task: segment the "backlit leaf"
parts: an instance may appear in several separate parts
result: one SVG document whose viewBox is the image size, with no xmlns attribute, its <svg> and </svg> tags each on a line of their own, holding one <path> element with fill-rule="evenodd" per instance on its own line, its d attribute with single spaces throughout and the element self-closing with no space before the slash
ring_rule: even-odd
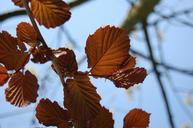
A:
<svg viewBox="0 0 193 128">
<path fill-rule="evenodd" d="M 91 70 L 92 75 L 99 76 L 106 76 L 110 75 L 119 69 L 120 65 L 126 60 L 128 56 L 128 52 L 130 47 L 130 40 L 129 40 L 127 31 L 123 30 L 119 28 L 107 26 L 103 28 L 99 28 L 94 34 L 89 36 L 87 40 L 86 47 L 87 48 L 85 48 L 88 59 L 88 67 L 92 69 Z"/>
<path fill-rule="evenodd" d="M 77 72 L 78 68 L 74 52 L 72 50 L 65 48 L 60 48 L 57 50 L 53 51 L 53 53 L 55 57 L 52 61 L 53 62 L 52 66 L 56 72 L 57 73 L 59 74 L 63 77 L 68 76 L 72 76 L 73 74 Z"/>
<path fill-rule="evenodd" d="M 60 0 L 31 0 L 31 6 L 32 12 L 34 16 L 39 23 L 40 25 L 44 25 L 47 28 L 53 28 L 57 26 L 59 26 L 66 22 L 70 18 L 71 14 L 69 10 L 70 8 L 64 1 Z"/>
<path fill-rule="evenodd" d="M 0 64 L 0 86 L 3 86 L 7 81 L 9 77 L 8 72 L 7 74 L 7 69 L 3 66 Z"/>
<path fill-rule="evenodd" d="M 21 22 L 17 27 L 16 29 L 17 31 L 17 35 L 18 39 L 29 44 L 31 46 L 35 46 L 36 41 L 38 40 L 38 36 L 34 28 L 30 24 L 25 22 Z"/>
<path fill-rule="evenodd" d="M 69 122 L 70 118 L 68 114 L 68 112 L 69 111 L 65 110 L 59 106 L 57 102 L 52 102 L 48 99 L 41 99 L 39 103 L 36 108 L 36 116 L 40 123 L 41 123 L 46 126 L 58 126 L 60 128 L 70 128 L 69 126 Z"/>
<path fill-rule="evenodd" d="M 114 73 L 109 77 L 108 78 L 113 81 L 117 88 L 118 87 L 125 88 L 127 89 L 135 84 L 142 83 L 147 75 L 146 70 L 143 68 L 133 68 L 131 69 L 123 70 L 121 69 L 118 71 Z"/>
<path fill-rule="evenodd" d="M 19 107 L 23 107 L 28 105 L 29 104 L 33 102 L 36 102 L 36 99 L 38 95 L 37 93 L 38 87 L 37 79 L 33 74 L 28 71 L 26 71 L 24 75 L 22 72 L 18 72 L 13 75 L 10 80 L 8 84 L 8 88 L 5 90 L 6 100 L 11 103 L 11 104 Z"/>
<path fill-rule="evenodd" d="M 23 7 L 23 3 L 22 0 L 12 0 L 12 2 L 16 5 L 20 7 Z M 30 1 L 32 0 L 28 0 L 26 1 Z"/>
<path fill-rule="evenodd" d="M 149 124 L 149 122 L 150 114 L 140 109 L 134 109 L 132 110 L 125 116 L 124 121 L 124 128 L 147 128 Z"/>
<path fill-rule="evenodd" d="M 0 34 L 0 62 L 3 63 L 8 70 L 12 70 L 14 69 L 16 70 L 22 67 L 29 59 L 29 55 L 25 52 L 24 52 L 19 49 L 18 48 L 18 44 L 17 39 L 13 37 L 8 33 L 4 31 L 1 33 Z"/>
<path fill-rule="evenodd" d="M 90 127 L 88 128 L 115 128 L 113 127 L 114 125 L 114 121 L 112 117 L 112 113 L 107 110 L 107 109 L 103 107 L 104 108 L 101 108 L 100 112 L 96 117 L 96 119 L 92 120 L 90 123 Z"/>
<path fill-rule="evenodd" d="M 95 118 L 96 116 L 100 111 L 100 107 L 101 107 L 99 102 L 101 98 L 100 97 L 97 93 L 95 88 L 90 81 L 87 73 L 78 72 L 75 76 L 74 79 L 67 79 L 66 85 L 64 89 L 64 105 L 69 111 L 73 120 L 74 120 L 80 123 L 86 123 L 86 121 L 90 120 Z"/>
</svg>

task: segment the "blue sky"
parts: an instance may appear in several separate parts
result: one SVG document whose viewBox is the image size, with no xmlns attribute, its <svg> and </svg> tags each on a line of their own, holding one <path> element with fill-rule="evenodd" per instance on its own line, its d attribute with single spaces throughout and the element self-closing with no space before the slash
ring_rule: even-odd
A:
<svg viewBox="0 0 193 128">
<path fill-rule="evenodd" d="M 92 79 L 92 83 L 97 87 L 97 92 L 101 95 L 102 99 L 101 104 L 108 108 L 113 112 L 115 121 L 115 128 L 120 128 L 122 127 L 124 115 L 133 108 L 142 108 L 147 112 L 151 113 L 150 128 L 169 128 L 167 117 L 165 113 L 165 109 L 158 85 L 153 74 L 149 73 L 143 84 L 138 85 L 128 91 L 121 89 L 115 88 L 111 82 L 103 79 Z M 126 0 L 94 0 L 84 5 L 73 9 L 71 19 L 64 26 L 69 32 L 77 43 L 80 49 L 75 50 L 77 61 L 85 54 L 84 49 L 88 35 L 94 33 L 97 28 L 107 25 L 111 25 L 120 26 L 125 18 L 130 7 Z M 186 69 L 193 69 L 193 59 L 192 55 L 193 41 L 193 28 L 186 27 L 174 22 L 175 23 L 170 24 L 167 22 L 162 22 L 159 27 L 160 28 L 160 32 L 163 36 L 162 46 L 163 48 L 166 62 L 172 65 Z M 5 101 L 4 90 L 6 86 L 0 88 L 0 128 L 24 128 L 28 127 L 31 128 L 31 121 L 34 115 L 33 109 L 36 104 L 32 104 L 24 109 L 14 107 Z M 50 63 L 43 65 L 30 64 L 26 67 L 34 70 L 37 74 L 39 80 L 47 73 L 52 74 L 50 81 L 46 81 L 46 86 L 42 85 L 41 90 L 46 92 L 38 97 L 47 97 L 58 101 L 60 105 L 62 105 L 63 97 L 62 87 L 61 87 L 57 77 L 53 71 L 47 72 L 49 67 Z M 164 85 L 168 92 L 173 115 L 177 128 L 181 128 L 184 123 L 190 123 L 193 128 L 191 121 L 182 110 L 175 97 L 170 85 L 165 77 L 163 77 Z M 62 46 L 69 46 L 69 40 L 66 38 L 64 33 L 58 28 L 49 30 L 41 26 L 41 31 L 47 42 L 50 47 L 57 48 L 59 43 Z M 166 14 L 172 10 L 179 10 L 188 8 L 193 6 L 192 1 L 190 0 L 181 0 L 183 1 L 175 0 L 163 0 L 160 5 L 155 8 Z M 192 77 L 182 75 L 174 72 L 170 72 L 172 79 L 174 85 L 178 88 L 193 89 L 193 81 Z M 136 32 L 130 36 L 131 40 L 131 47 L 140 51 L 148 55 L 147 49 L 143 39 L 143 34 L 139 31 Z M 18 18 L 8 20 L 0 25 L 0 31 L 5 30 L 15 35 L 15 29 L 18 23 L 22 21 L 30 22 L 29 21 L 28 17 L 23 16 Z M 12 4 L 11 0 L 1 0 L 1 6 L 0 13 L 20 8 L 18 8 Z M 149 29 L 151 36 L 151 40 L 155 49 L 156 56 L 159 61 L 159 51 L 157 45 L 158 43 L 154 28 L 153 27 Z M 151 71 L 151 64 L 147 61 L 140 58 L 137 58 L 137 65 L 142 66 Z M 86 70 L 87 66 L 86 60 L 79 68 L 79 70 Z M 152 15 L 149 20 L 152 21 L 158 16 Z M 193 115 L 193 106 L 187 106 Z M 8 114 L 12 112 L 16 113 L 14 116 Z M 184 93 L 177 93 L 181 96 L 184 96 Z M 58 33 L 63 37 L 58 38 Z M 193 20 L 193 16 L 189 17 Z M 132 90 L 132 96 L 130 96 Z"/>
</svg>

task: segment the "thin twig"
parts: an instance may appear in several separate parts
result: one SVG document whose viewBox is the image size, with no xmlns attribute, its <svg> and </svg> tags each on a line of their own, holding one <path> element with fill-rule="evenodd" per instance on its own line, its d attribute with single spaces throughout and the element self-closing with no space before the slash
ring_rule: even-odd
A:
<svg viewBox="0 0 193 128">
<path fill-rule="evenodd" d="M 155 60 L 154 55 L 150 41 L 149 36 L 147 29 L 147 24 L 145 20 L 143 23 L 142 22 L 144 32 L 145 38 L 147 45 L 147 46 L 150 56 L 152 63 L 152 65 L 154 69 L 157 80 L 158 81 L 162 96 L 163 96 L 163 99 L 165 103 L 166 108 L 169 121 L 170 126 L 171 128 L 175 128 L 174 122 L 172 117 L 171 108 L 170 108 L 168 99 L 165 88 L 164 87 L 163 83 L 161 79 L 159 69 L 158 71 L 157 65 Z"/>
<path fill-rule="evenodd" d="M 39 29 L 33 17 L 33 15 L 30 9 L 27 1 L 26 0 L 22 0 L 23 4 L 26 9 L 26 13 L 27 13 L 30 19 L 32 24 L 33 24 L 33 26 L 37 33 L 39 38 L 40 38 L 40 40 L 43 46 L 48 49 L 48 47 Z"/>
</svg>

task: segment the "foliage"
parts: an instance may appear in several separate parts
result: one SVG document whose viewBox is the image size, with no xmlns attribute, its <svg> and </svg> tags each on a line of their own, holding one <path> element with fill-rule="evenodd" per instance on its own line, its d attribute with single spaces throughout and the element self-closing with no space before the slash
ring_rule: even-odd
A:
<svg viewBox="0 0 193 128">
<path fill-rule="evenodd" d="M 60 0 L 11 0 L 17 5 L 21 7 L 25 7 L 32 21 L 32 25 L 22 21 L 17 27 L 17 37 L 11 36 L 8 32 L 4 31 L 0 33 L 0 64 L 0 84 L 1 86 L 8 81 L 8 88 L 5 90 L 6 100 L 17 107 L 23 107 L 35 102 L 36 102 L 38 87 L 38 81 L 35 75 L 33 75 L 29 70 L 25 71 L 25 66 L 30 60 L 35 63 L 43 64 L 51 60 L 53 69 L 58 75 L 62 83 L 64 90 L 64 108 L 59 106 L 56 101 L 52 102 L 48 99 L 41 99 L 36 108 L 36 116 L 40 123 L 44 124 L 46 126 L 56 126 L 59 128 L 69 128 L 73 127 L 78 128 L 112 128 L 114 124 L 111 111 L 100 105 L 101 97 L 97 94 L 96 89 L 91 82 L 89 77 L 100 78 L 105 78 L 110 80 L 118 87 L 127 89 L 135 84 L 142 83 L 147 74 L 144 68 L 135 67 L 135 58 L 129 54 L 130 42 L 127 31 L 113 26 L 107 26 L 99 28 L 96 32 L 88 37 L 85 49 L 88 60 L 88 67 L 91 70 L 84 72 L 78 71 L 78 67 L 75 54 L 72 50 L 65 48 L 60 48 L 56 50 L 48 47 L 44 41 L 34 21 L 35 18 L 39 24 L 43 25 L 47 28 L 54 28 L 63 24 L 70 19 L 71 14 L 70 9 L 64 1 Z M 148 127 L 149 121 L 149 114 L 139 109 L 132 109 L 126 116 L 124 120 L 124 128 L 138 127 L 143 128 Z M 13 71 L 8 73 L 7 69 Z"/>
</svg>

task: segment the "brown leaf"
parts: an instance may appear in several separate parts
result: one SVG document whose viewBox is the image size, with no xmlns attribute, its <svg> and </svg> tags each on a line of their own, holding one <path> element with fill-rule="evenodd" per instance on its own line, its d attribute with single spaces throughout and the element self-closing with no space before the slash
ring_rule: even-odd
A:
<svg viewBox="0 0 193 128">
<path fill-rule="evenodd" d="M 16 6 L 23 7 L 23 3 L 22 0 L 12 0 L 12 1 Z M 28 0 L 26 1 L 30 1 L 32 0 Z"/>
<path fill-rule="evenodd" d="M 135 84 L 142 83 L 147 75 L 146 70 L 143 68 L 134 68 L 130 69 L 124 70 L 121 69 L 118 71 L 114 73 L 109 77 L 107 78 L 113 81 L 117 88 L 118 87 L 125 88 L 127 89 Z"/>
<path fill-rule="evenodd" d="M 24 75 L 22 72 L 18 72 L 13 75 L 10 80 L 8 84 L 8 88 L 5 90 L 6 100 L 11 103 L 11 104 L 19 107 L 23 107 L 26 106 L 32 102 L 36 102 L 36 99 L 38 95 L 37 93 L 38 87 L 37 79 L 33 74 L 28 71 L 26 71 Z"/>
<path fill-rule="evenodd" d="M 125 116 L 124 121 L 124 128 L 147 128 L 149 124 L 149 122 L 150 114 L 140 109 L 134 109 L 132 110 Z"/>
<path fill-rule="evenodd" d="M 97 93 L 95 88 L 90 81 L 87 73 L 78 72 L 74 77 L 74 79 L 67 79 L 66 85 L 64 89 L 64 106 L 68 109 L 70 113 L 72 118 L 79 123 L 85 123 L 89 120 L 94 119 L 99 112 L 101 107 L 99 102 L 101 98 L 100 97 Z"/>
<path fill-rule="evenodd" d="M 43 64 L 49 61 L 50 59 L 51 61 L 52 50 L 44 47 L 43 46 L 39 46 L 41 47 L 35 49 L 35 50 L 32 51 L 33 58 L 31 60 L 33 61 L 31 62 Z"/>
<path fill-rule="evenodd" d="M 2 86 L 6 83 L 9 78 L 9 76 L 7 72 L 7 69 L 3 66 L 0 64 L 0 86 Z"/>
<path fill-rule="evenodd" d="M 25 52 L 22 52 L 22 51 L 18 49 L 18 44 L 17 39 L 13 37 L 7 32 L 3 31 L 4 32 L 0 33 L 0 62 L 3 63 L 8 70 L 13 70 L 13 69 L 17 70 L 23 66 L 27 63 L 29 59 L 29 55 Z"/>
<path fill-rule="evenodd" d="M 52 61 L 53 62 L 52 66 L 53 68 L 56 72 L 57 73 L 61 75 L 62 77 L 71 76 L 75 73 L 77 72 L 78 68 L 74 52 L 72 50 L 65 48 L 60 48 L 57 50 L 53 51 L 53 53 L 55 57 Z"/>
<path fill-rule="evenodd" d="M 112 117 L 112 113 L 110 112 L 109 111 L 109 110 L 104 107 L 102 108 L 101 108 L 100 112 L 96 117 L 95 119 L 90 122 L 90 127 L 88 128 L 113 128 L 114 124 L 114 121 Z"/>
<path fill-rule="evenodd" d="M 59 26 L 66 22 L 70 18 L 71 14 L 69 10 L 70 8 L 64 1 L 60 0 L 31 0 L 31 6 L 32 12 L 35 18 L 36 18 L 40 25 L 44 25 L 47 28 L 56 28 L 54 27 Z"/>
<path fill-rule="evenodd" d="M 130 46 L 130 40 L 129 40 L 127 31 L 123 30 L 119 28 L 107 26 L 103 28 L 99 28 L 94 34 L 89 36 L 87 40 L 86 47 L 87 48 L 85 48 L 88 59 L 88 67 L 92 69 L 91 70 L 92 75 L 97 76 L 108 76 L 110 75 L 119 69 L 120 65 L 128 58 L 128 53 Z"/>
<path fill-rule="evenodd" d="M 69 125 L 70 118 L 68 114 L 68 112 L 69 111 L 65 110 L 59 106 L 57 102 L 52 102 L 48 99 L 41 99 L 39 103 L 36 108 L 36 116 L 40 123 L 41 123 L 46 126 L 58 126 L 60 128 L 70 128 Z"/>
<path fill-rule="evenodd" d="M 21 22 L 20 25 L 19 23 L 16 29 L 17 31 L 17 35 L 18 39 L 22 41 L 27 43 L 28 44 L 33 47 L 33 46 L 37 45 L 35 44 L 38 39 L 38 36 L 35 30 L 32 25 L 29 25 L 31 24 L 25 22 Z"/>
</svg>

